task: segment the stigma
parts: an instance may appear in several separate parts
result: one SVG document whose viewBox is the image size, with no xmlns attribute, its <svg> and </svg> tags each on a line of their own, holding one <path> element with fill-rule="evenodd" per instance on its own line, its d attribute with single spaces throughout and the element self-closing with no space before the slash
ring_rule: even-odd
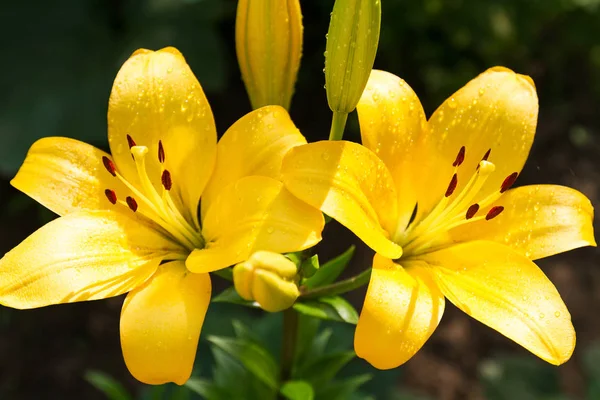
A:
<svg viewBox="0 0 600 400">
<path fill-rule="evenodd" d="M 119 172 L 114 162 L 108 156 L 103 156 L 102 161 L 105 168 L 113 178 L 123 183 L 131 192 L 122 199 L 113 188 L 106 188 L 105 195 L 109 202 L 116 207 L 120 207 L 122 211 L 133 212 L 139 217 L 150 221 L 158 225 L 166 231 L 171 237 L 189 250 L 204 247 L 204 241 L 198 229 L 193 222 L 186 220 L 182 213 L 173 200 L 170 193 L 173 186 L 173 177 L 170 171 L 165 168 L 166 150 L 163 144 L 159 139 L 157 157 L 161 170 L 157 180 L 160 186 L 155 185 L 148 173 L 146 166 L 146 160 L 149 151 L 148 147 L 138 145 L 131 136 L 127 134 L 127 141 L 131 155 L 134 161 L 139 183 L 133 184 L 123 177 Z"/>
<path fill-rule="evenodd" d="M 447 232 L 459 226 L 480 221 L 489 221 L 498 217 L 505 209 L 505 205 L 496 204 L 500 198 L 515 182 L 518 176 L 518 172 L 513 172 L 504 179 L 498 189 L 485 197 L 481 198 L 481 191 L 488 179 L 496 171 L 496 166 L 489 160 L 491 149 L 487 150 L 482 156 L 474 171 L 464 171 L 464 163 L 467 152 L 466 146 L 461 146 L 452 164 L 454 169 L 447 187 L 443 195 L 430 212 L 418 221 L 413 221 L 404 231 L 395 233 L 394 240 L 403 247 L 405 256 L 417 255 L 453 242 Z M 461 181 L 466 182 L 460 187 Z"/>
</svg>

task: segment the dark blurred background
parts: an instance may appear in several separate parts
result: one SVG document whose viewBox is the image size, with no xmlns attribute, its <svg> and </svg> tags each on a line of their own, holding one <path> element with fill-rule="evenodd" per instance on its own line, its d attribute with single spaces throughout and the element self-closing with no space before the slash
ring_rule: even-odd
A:
<svg viewBox="0 0 600 400">
<path fill-rule="evenodd" d="M 234 45 L 235 0 L 5 0 L 0 7 L 0 31 L 2 58 L 0 76 L 0 253 L 8 251 L 54 215 L 8 185 L 33 141 L 43 136 L 68 136 L 106 148 L 106 109 L 112 82 L 123 61 L 138 47 L 156 49 L 171 45 L 180 48 L 204 88 L 214 111 L 219 133 L 251 109 L 237 67 Z M 383 18 L 376 68 L 388 70 L 405 79 L 418 93 L 428 115 L 448 96 L 489 66 L 503 65 L 533 77 L 541 100 L 538 130 L 532 154 L 517 184 L 542 183 L 564 184 L 584 192 L 598 208 L 600 174 L 600 0 L 382 0 Z M 355 367 L 374 373 L 374 380 L 363 389 L 378 399 L 450 399 L 535 400 L 600 399 L 600 280 L 599 251 L 588 247 L 538 262 L 558 288 L 572 314 L 579 341 L 573 359 L 561 367 L 551 367 L 499 335 L 448 305 L 440 327 L 420 352 L 404 366 L 391 372 L 378 372 L 358 362 Z M 105 371 L 141 397 L 148 391 L 128 374 L 120 352 L 118 325 L 122 297 L 109 300 L 18 311 L 0 307 L 0 399 L 103 399 L 103 395 L 82 378 L 89 369 Z M 291 110 L 294 121 L 310 141 L 327 138 L 330 120 L 324 89 L 323 56 L 327 27 L 333 0 L 302 0 L 305 27 L 304 54 Z M 239 306 L 211 306 L 203 334 L 231 332 L 230 319 L 250 320 L 263 318 Z M 321 250 L 324 259 L 341 252 L 353 236 L 338 225 L 329 224 Z M 349 274 L 367 268 L 372 254 L 360 244 Z M 336 345 L 351 347 L 352 326 L 334 325 Z M 197 374 L 210 370 L 210 352 L 201 338 Z M 351 117 L 346 137 L 358 138 L 356 117 Z M 349 297 L 358 308 L 363 294 L 358 291 Z M 267 317 L 273 329 L 281 323 L 278 317 Z"/>
</svg>

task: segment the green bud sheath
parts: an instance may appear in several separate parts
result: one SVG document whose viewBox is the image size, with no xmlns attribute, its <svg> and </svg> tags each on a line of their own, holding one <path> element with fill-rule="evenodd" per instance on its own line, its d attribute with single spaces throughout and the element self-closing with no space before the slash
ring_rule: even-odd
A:
<svg viewBox="0 0 600 400">
<path fill-rule="evenodd" d="M 329 106 L 334 113 L 348 113 L 354 110 L 366 85 L 373 66 L 379 39 L 381 16 L 381 5 L 380 0 L 336 0 L 331 17 L 327 39 L 325 61 L 325 77 L 327 97 Z"/>
</svg>

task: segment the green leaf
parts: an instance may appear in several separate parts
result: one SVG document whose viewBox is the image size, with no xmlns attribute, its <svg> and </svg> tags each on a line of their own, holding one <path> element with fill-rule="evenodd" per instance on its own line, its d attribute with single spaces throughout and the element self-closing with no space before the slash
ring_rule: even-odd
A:
<svg viewBox="0 0 600 400">
<path fill-rule="evenodd" d="M 308 355 L 312 347 L 321 322 L 320 319 L 314 318 L 307 315 L 299 313 L 298 316 L 298 327 L 294 361 L 295 359 L 295 368 L 299 367 L 303 364 L 304 360 L 309 360 L 306 356 Z"/>
<path fill-rule="evenodd" d="M 355 246 L 352 245 L 343 253 L 323 265 L 316 271 L 314 275 L 305 281 L 303 284 L 309 288 L 313 288 L 329 284 L 334 282 L 348 265 L 355 251 Z"/>
<path fill-rule="evenodd" d="M 227 352 L 216 346 L 212 346 L 211 348 L 215 361 L 215 366 L 212 374 L 214 383 L 221 389 L 227 393 L 226 399 L 240 399 L 244 398 L 259 399 L 268 399 L 272 398 L 276 395 L 277 390 L 270 387 L 257 378 L 237 359 Z M 230 383 L 235 381 L 235 386 Z"/>
<path fill-rule="evenodd" d="M 331 382 L 318 388 L 316 395 L 316 399 L 339 400 L 346 400 L 363 385 L 373 378 L 371 374 L 363 374 L 356 376 L 344 380 Z"/>
<path fill-rule="evenodd" d="M 242 322 L 236 319 L 232 321 L 232 325 L 235 333 L 235 336 L 240 339 L 249 341 L 260 345 L 260 341 L 255 332 L 250 329 Z"/>
<path fill-rule="evenodd" d="M 341 369 L 353 359 L 357 356 L 353 351 L 343 351 L 345 352 L 340 352 L 328 354 L 309 363 L 298 372 L 297 376 L 311 383 L 315 387 L 319 387 L 331 381 Z"/>
<path fill-rule="evenodd" d="M 291 400 L 314 400 L 314 392 L 312 386 L 308 382 L 302 381 L 288 381 L 281 387 L 280 392 L 286 399 Z"/>
<path fill-rule="evenodd" d="M 301 251 L 297 252 L 288 253 L 284 254 L 286 257 L 296 264 L 296 265 L 298 268 L 301 264 L 303 260 L 303 252 Z"/>
<path fill-rule="evenodd" d="M 90 384 L 103 393 L 111 400 L 132 400 L 132 398 L 122 385 L 116 380 L 104 372 L 93 370 L 89 370 L 85 373 L 84 377 Z"/>
<path fill-rule="evenodd" d="M 316 254 L 311 257 L 303 261 L 300 267 L 300 269 L 302 276 L 308 278 L 314 276 L 316 272 L 318 272 L 319 268 L 320 268 L 318 255 Z"/>
<path fill-rule="evenodd" d="M 237 292 L 233 286 L 231 286 L 220 293 L 216 296 L 212 298 L 211 302 L 219 303 L 220 302 L 236 304 L 254 308 L 261 308 L 256 302 L 243 299 Z"/>
<path fill-rule="evenodd" d="M 303 314 L 322 319 L 349 323 L 355 325 L 358 321 L 358 314 L 354 308 L 345 300 L 339 296 L 335 296 L 331 297 L 323 297 L 316 300 L 311 300 L 303 302 L 298 302 L 294 304 L 293 308 L 297 311 Z"/>
<path fill-rule="evenodd" d="M 248 371 L 265 384 L 270 387 L 276 389 L 278 385 L 278 365 L 268 351 L 259 345 L 247 340 L 226 338 L 210 336 L 206 339 L 224 351 L 235 359 L 240 361 Z"/>
<path fill-rule="evenodd" d="M 192 377 L 183 385 L 188 389 L 194 393 L 198 394 L 207 400 L 226 400 L 230 398 L 228 393 L 225 389 L 220 387 L 209 381 L 201 378 Z"/>
<path fill-rule="evenodd" d="M 218 271 L 213 271 L 212 274 L 221 277 L 221 278 L 231 282 L 233 281 L 233 268 L 224 268 L 226 269 L 216 270 Z"/>
</svg>

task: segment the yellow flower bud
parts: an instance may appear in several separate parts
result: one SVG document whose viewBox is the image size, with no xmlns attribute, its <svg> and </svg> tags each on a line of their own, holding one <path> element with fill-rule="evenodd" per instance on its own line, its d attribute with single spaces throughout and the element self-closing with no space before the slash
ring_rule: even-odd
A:
<svg viewBox="0 0 600 400">
<path fill-rule="evenodd" d="M 237 9 L 236 22 L 236 49 L 239 65 L 253 109 L 268 105 L 280 105 L 289 110 L 300 61 L 302 48 L 302 17 L 299 0 L 239 0 Z"/>
<path fill-rule="evenodd" d="M 331 17 L 327 38 L 325 60 L 325 77 L 327 97 L 329 106 L 334 113 L 348 113 L 354 110 L 366 85 L 372 69 L 378 45 L 381 17 L 381 7 L 380 0 L 336 0 Z"/>
<path fill-rule="evenodd" d="M 233 270 L 234 285 L 239 295 L 246 300 L 255 301 L 265 310 L 271 312 L 277 312 L 291 307 L 300 294 L 295 279 L 297 275 L 297 268 L 295 264 L 283 255 L 266 251 L 257 251 L 247 261 L 237 264 Z"/>
</svg>

